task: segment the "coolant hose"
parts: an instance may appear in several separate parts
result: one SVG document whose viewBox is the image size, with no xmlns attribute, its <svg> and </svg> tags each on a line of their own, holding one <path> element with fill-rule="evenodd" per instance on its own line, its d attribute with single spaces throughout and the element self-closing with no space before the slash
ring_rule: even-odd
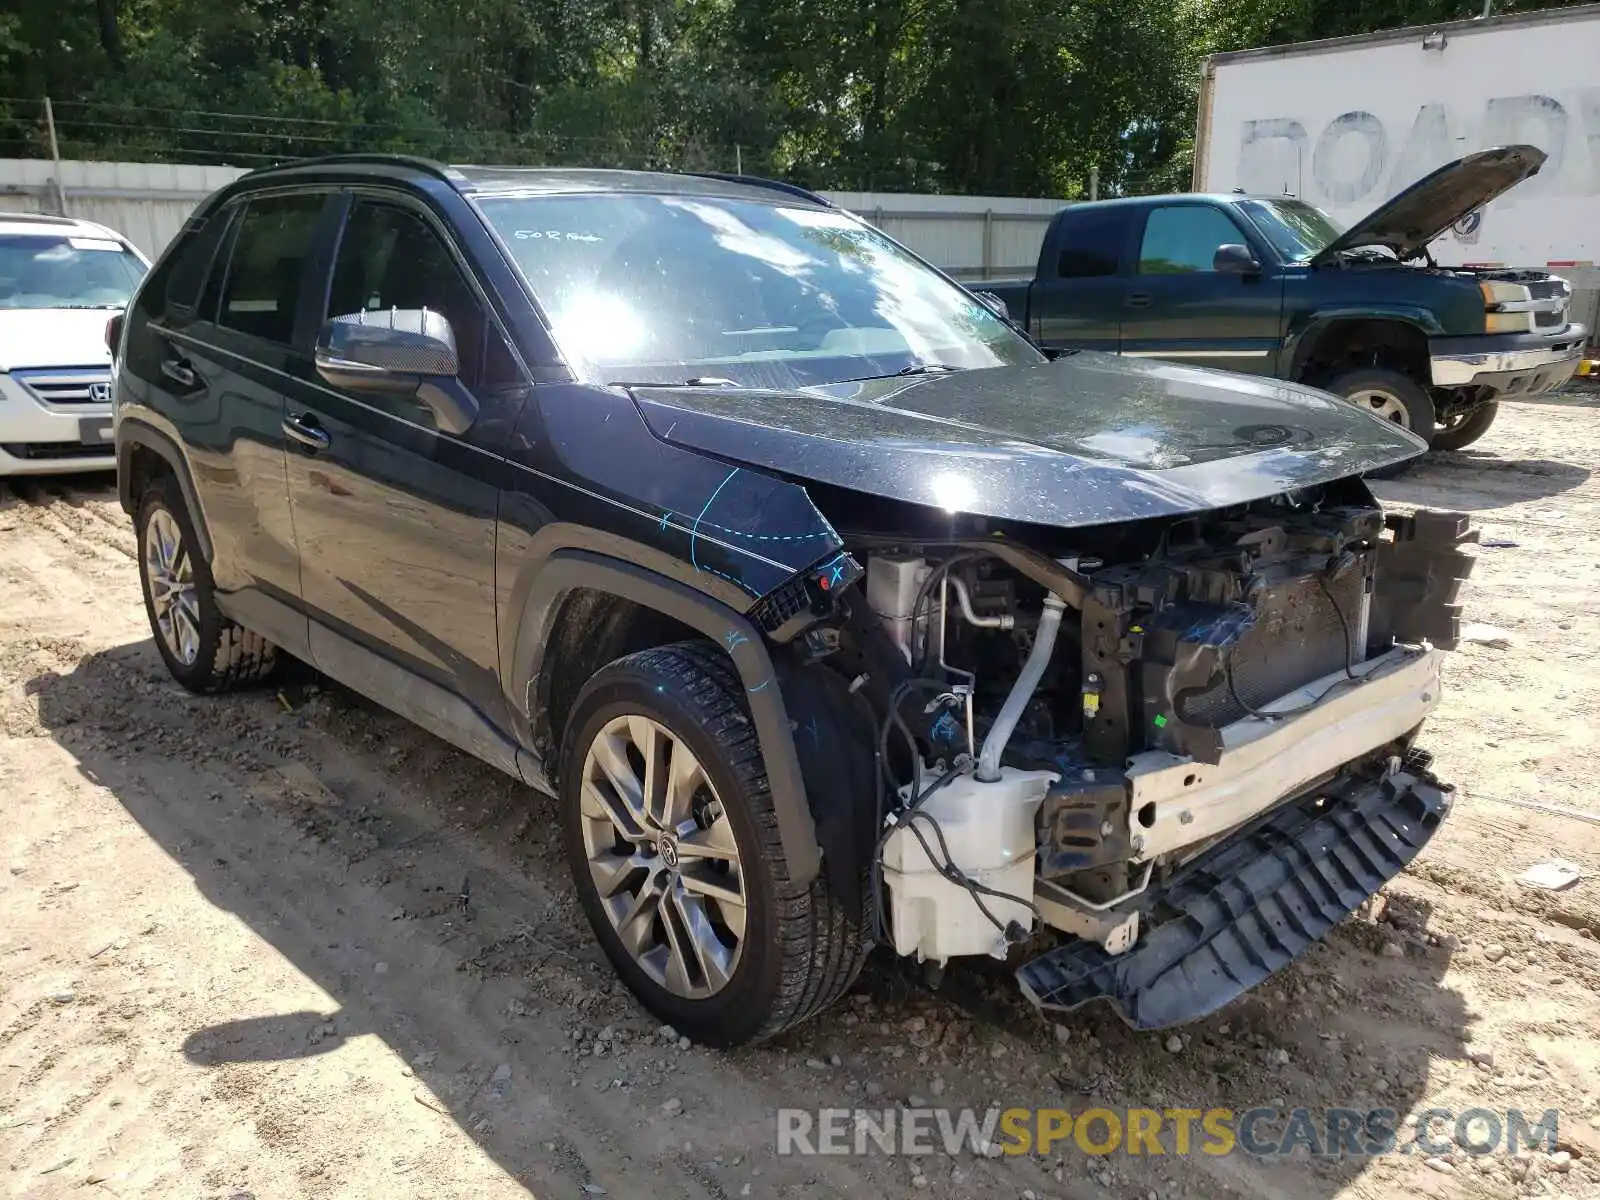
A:
<svg viewBox="0 0 1600 1200">
<path fill-rule="evenodd" d="M 1009 740 L 1033 695 L 1051 659 L 1066 605 L 1060 597 L 1051 593 L 1046 596 L 1031 651 L 1002 708 L 985 739 L 979 755 L 976 777 L 981 782 L 995 782 L 1001 778 L 1000 761 Z"/>
</svg>

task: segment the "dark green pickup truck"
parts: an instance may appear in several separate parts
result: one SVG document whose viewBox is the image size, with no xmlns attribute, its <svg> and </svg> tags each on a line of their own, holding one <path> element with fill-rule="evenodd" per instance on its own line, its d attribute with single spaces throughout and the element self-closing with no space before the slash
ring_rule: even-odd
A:
<svg viewBox="0 0 1600 1200">
<path fill-rule="evenodd" d="M 1045 238 L 1035 279 L 978 284 L 1044 347 L 1098 350 L 1282 378 L 1322 387 L 1419 433 L 1439 449 L 1457 449 L 1478 439 L 1494 420 L 1499 398 L 1533 395 L 1564 384 L 1584 353 L 1585 329 L 1567 321 L 1570 291 L 1567 281 L 1543 271 L 1439 267 L 1429 255 L 1428 244 L 1455 223 L 1538 171 L 1546 155 L 1533 146 L 1510 146 L 1474 153 L 1424 178 L 1345 232 L 1309 203 L 1286 197 L 1185 194 L 1075 204 L 1057 214 Z"/>
</svg>

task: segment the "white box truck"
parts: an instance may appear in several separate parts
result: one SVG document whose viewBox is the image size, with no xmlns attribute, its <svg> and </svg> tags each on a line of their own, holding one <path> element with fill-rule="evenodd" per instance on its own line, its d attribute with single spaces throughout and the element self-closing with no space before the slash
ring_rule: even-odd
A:
<svg viewBox="0 0 1600 1200">
<path fill-rule="evenodd" d="M 1473 150 L 1520 143 L 1536 145 L 1549 156 L 1540 173 L 1452 226 L 1430 249 L 1441 265 L 1549 268 L 1573 285 L 1571 317 L 1593 331 L 1600 327 L 1600 73 L 1600 3 L 1538 12 L 1490 17 L 1209 56 L 1203 68 L 1193 180 L 1197 192 L 1288 194 L 1315 205 L 1348 225 L 1432 170 Z"/>
</svg>

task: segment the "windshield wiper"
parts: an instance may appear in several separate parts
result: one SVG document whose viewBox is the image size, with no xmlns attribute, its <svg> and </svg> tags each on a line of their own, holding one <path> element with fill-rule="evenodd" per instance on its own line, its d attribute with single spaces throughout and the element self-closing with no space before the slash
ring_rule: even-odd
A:
<svg viewBox="0 0 1600 1200">
<path fill-rule="evenodd" d="M 57 306 L 62 309 L 73 310 L 108 310 L 125 308 L 125 304 L 109 303 L 99 304 L 68 304 Z"/>
<path fill-rule="evenodd" d="M 737 382 L 723 377 L 705 376 L 698 376 L 679 381 L 610 381 L 607 386 L 627 388 L 712 388 L 716 387 L 735 388 L 742 387 Z"/>
<path fill-rule="evenodd" d="M 920 362 L 911 364 L 891 374 L 871 375 L 846 379 L 839 382 L 860 382 L 868 380 L 892 378 L 899 376 L 906 376 L 955 373 L 965 369 L 956 366 L 935 362 Z"/>
</svg>

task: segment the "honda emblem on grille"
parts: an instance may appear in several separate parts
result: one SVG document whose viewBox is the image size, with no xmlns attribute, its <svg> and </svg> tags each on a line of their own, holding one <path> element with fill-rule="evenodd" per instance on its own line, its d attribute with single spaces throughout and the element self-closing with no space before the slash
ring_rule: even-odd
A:
<svg viewBox="0 0 1600 1200">
<path fill-rule="evenodd" d="M 97 382 L 89 384 L 89 396 L 91 401 L 95 403 L 110 403 L 112 398 L 112 386 L 110 382 Z"/>
</svg>

